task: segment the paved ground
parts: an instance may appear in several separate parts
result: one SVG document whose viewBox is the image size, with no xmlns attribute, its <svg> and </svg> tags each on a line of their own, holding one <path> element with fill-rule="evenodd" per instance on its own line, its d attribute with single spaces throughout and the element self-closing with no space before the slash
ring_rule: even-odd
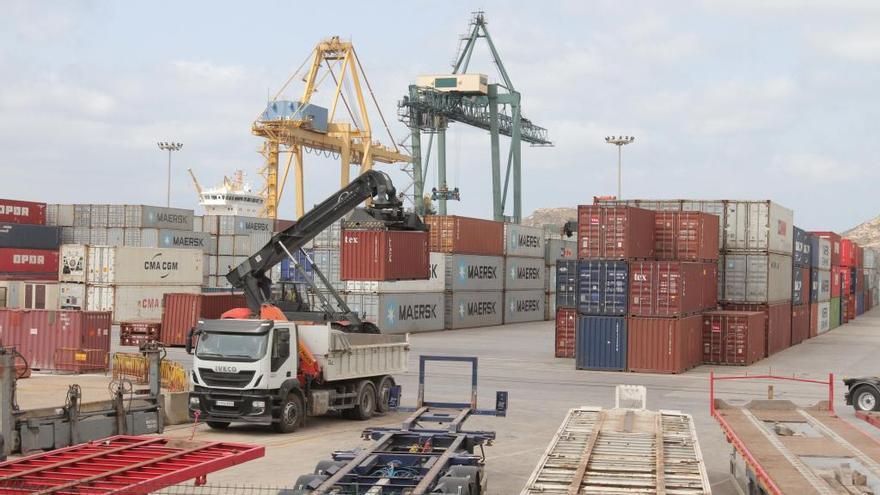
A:
<svg viewBox="0 0 880 495">
<path fill-rule="evenodd" d="M 417 385 L 417 360 L 419 354 L 474 355 L 480 357 L 480 406 L 492 408 L 496 389 L 510 392 L 510 410 L 508 418 L 475 418 L 466 424 L 471 429 L 491 429 L 497 431 L 497 442 L 486 450 L 491 494 L 515 494 L 522 487 L 567 410 L 578 405 L 612 406 L 614 386 L 621 383 L 647 385 L 650 409 L 678 409 L 693 415 L 715 495 L 738 494 L 728 473 L 730 449 L 714 420 L 709 416 L 708 381 L 709 372 L 762 374 L 768 373 L 824 378 L 833 371 L 838 377 L 877 373 L 877 351 L 880 347 L 880 312 L 874 311 L 845 326 L 787 350 L 748 368 L 700 367 L 682 375 L 657 375 L 576 371 L 571 359 L 554 359 L 552 349 L 553 323 L 546 322 L 412 335 L 411 371 L 396 378 L 404 386 L 404 404 L 414 402 Z M 359 433 L 366 426 L 396 423 L 405 416 L 399 413 L 365 422 L 354 422 L 331 417 L 311 419 L 307 427 L 291 435 L 278 435 L 256 427 L 233 427 L 224 432 L 215 432 L 202 425 L 195 427 L 195 438 L 257 443 L 267 447 L 266 458 L 210 476 L 210 483 L 253 483 L 277 486 L 292 483 L 299 474 L 310 472 L 318 461 L 327 458 L 333 450 L 362 446 Z M 439 398 L 467 398 L 466 369 L 438 365 L 432 369 L 427 393 Z M 775 396 L 806 404 L 827 397 L 827 389 L 817 386 L 775 384 Z M 722 384 L 718 394 L 727 399 L 741 400 L 765 396 L 767 383 L 751 381 Z M 53 386 L 63 397 L 64 384 L 58 386 L 59 378 L 38 377 L 21 382 L 20 401 L 25 408 L 37 395 L 33 389 Z M 88 401 L 92 392 L 106 398 L 106 377 L 78 377 Z M 167 435 L 186 438 L 194 432 L 191 426 L 178 426 L 168 430 Z M 857 421 L 842 401 L 842 390 L 838 389 L 835 404 L 842 416 Z M 186 361 L 186 355 L 175 350 L 169 356 Z"/>
</svg>

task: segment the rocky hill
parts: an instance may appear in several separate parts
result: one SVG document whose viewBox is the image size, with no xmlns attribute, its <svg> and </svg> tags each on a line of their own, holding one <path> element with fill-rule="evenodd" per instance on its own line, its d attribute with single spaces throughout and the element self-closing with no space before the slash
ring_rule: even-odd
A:
<svg viewBox="0 0 880 495">
<path fill-rule="evenodd" d="M 561 227 L 566 222 L 570 220 L 576 220 L 577 216 L 577 208 L 558 207 L 560 208 L 538 208 L 530 215 L 522 220 L 523 225 L 538 227 L 542 227 L 546 225 L 553 225 Z"/>
<path fill-rule="evenodd" d="M 880 216 L 879 216 L 842 233 L 843 236 L 852 240 L 865 247 L 871 247 L 876 249 L 880 249 Z"/>
</svg>

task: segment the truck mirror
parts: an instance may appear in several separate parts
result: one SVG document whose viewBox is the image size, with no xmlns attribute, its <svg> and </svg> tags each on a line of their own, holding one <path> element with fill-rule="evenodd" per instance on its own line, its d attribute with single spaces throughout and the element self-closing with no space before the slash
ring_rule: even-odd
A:
<svg viewBox="0 0 880 495">
<path fill-rule="evenodd" d="M 194 327 L 189 329 L 186 339 L 185 344 L 185 350 L 187 354 L 192 354 L 193 349 L 192 340 L 195 332 L 195 328 Z"/>
</svg>

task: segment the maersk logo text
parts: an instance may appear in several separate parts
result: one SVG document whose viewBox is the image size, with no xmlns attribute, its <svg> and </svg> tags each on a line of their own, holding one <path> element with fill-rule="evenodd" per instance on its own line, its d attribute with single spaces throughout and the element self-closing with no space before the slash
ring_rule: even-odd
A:
<svg viewBox="0 0 880 495">
<path fill-rule="evenodd" d="M 466 304 L 466 314 L 469 316 L 475 316 L 492 315 L 496 314 L 496 302 L 471 302 Z"/>
<path fill-rule="evenodd" d="M 183 224 L 188 223 L 188 218 L 186 215 L 167 213 L 159 212 L 155 215 L 158 222 L 163 222 L 175 224 Z"/>
<path fill-rule="evenodd" d="M 256 231 L 269 231 L 269 227 L 268 223 L 249 221 L 243 221 L 243 227 L 245 230 Z"/>
<path fill-rule="evenodd" d="M 539 301 L 535 299 L 526 299 L 524 300 L 519 300 L 511 301 L 510 306 L 510 311 L 513 313 L 520 313 L 535 312 L 539 311 Z"/>
<path fill-rule="evenodd" d="M 166 242 L 172 246 L 195 247 L 204 248 L 204 239 L 200 238 L 184 236 L 171 236 Z"/>
<path fill-rule="evenodd" d="M 517 242 L 520 247 L 532 247 L 536 248 L 540 247 L 540 239 L 538 236 L 521 234 L 516 237 Z"/>
<path fill-rule="evenodd" d="M 515 266 L 510 269 L 512 279 L 521 280 L 539 280 L 541 277 L 540 270 L 535 267 L 517 267 Z"/>
</svg>

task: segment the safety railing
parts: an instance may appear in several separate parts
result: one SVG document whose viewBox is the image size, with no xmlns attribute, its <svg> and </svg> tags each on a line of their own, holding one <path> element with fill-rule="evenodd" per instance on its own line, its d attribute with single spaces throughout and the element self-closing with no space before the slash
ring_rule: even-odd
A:
<svg viewBox="0 0 880 495">
<path fill-rule="evenodd" d="M 113 378 L 118 379 L 122 378 L 131 380 L 139 384 L 147 384 L 149 380 L 149 359 L 141 354 L 129 353 L 115 353 L 113 357 Z M 161 387 L 172 392 L 182 392 L 188 390 L 188 382 L 185 368 L 178 363 L 162 359 L 160 363 L 160 369 Z"/>
</svg>

